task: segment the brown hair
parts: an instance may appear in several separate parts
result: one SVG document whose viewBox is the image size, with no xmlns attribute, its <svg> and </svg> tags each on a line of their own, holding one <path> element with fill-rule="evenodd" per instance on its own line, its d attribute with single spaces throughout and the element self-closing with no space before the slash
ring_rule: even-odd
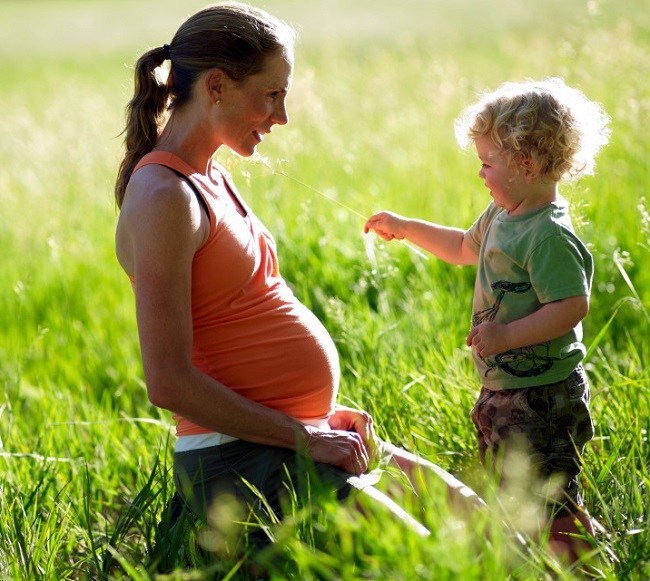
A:
<svg viewBox="0 0 650 581">
<path fill-rule="evenodd" d="M 154 147 L 170 109 L 182 107 L 190 99 L 193 86 L 202 72 L 214 68 L 221 68 L 232 80 L 239 81 L 262 71 L 266 57 L 282 50 L 292 50 L 295 39 L 295 32 L 289 25 L 261 10 L 238 2 L 229 2 L 208 7 L 196 13 L 181 25 L 170 44 L 147 51 L 136 61 L 134 77 L 134 94 L 126 108 L 126 122 L 124 132 L 125 153 L 119 168 L 115 186 L 116 206 L 121 207 L 128 182 L 135 167 L 140 159 Z M 170 71 L 166 82 L 161 82 L 157 69 L 169 58 L 171 62 Z"/>
</svg>

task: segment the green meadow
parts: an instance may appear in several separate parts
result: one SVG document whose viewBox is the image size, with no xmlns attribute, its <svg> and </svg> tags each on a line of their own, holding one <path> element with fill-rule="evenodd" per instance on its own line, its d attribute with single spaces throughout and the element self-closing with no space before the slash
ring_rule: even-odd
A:
<svg viewBox="0 0 650 581">
<path fill-rule="evenodd" d="M 576 579 L 580 572 L 559 563 L 525 535 L 526 498 L 509 507 L 477 471 L 474 429 L 468 415 L 480 386 L 464 341 L 469 326 L 474 269 L 453 267 L 362 233 L 363 217 L 383 208 L 466 228 L 489 201 L 474 153 L 458 149 L 453 132 L 453 119 L 482 92 L 508 80 L 560 76 L 603 104 L 612 118 L 612 139 L 597 160 L 597 174 L 563 188 L 573 207 L 574 225 L 594 254 L 596 269 L 590 313 L 584 324 L 596 435 L 585 451 L 583 483 L 586 506 L 607 530 L 595 540 L 593 576 L 605 579 L 650 578 L 650 207 L 648 159 L 650 152 L 650 11 L 647 0 L 492 0 L 354 0 L 261 0 L 258 4 L 299 29 L 294 84 L 288 100 L 290 123 L 273 131 L 258 150 L 268 165 L 220 151 L 217 158 L 231 170 L 242 194 L 277 238 L 281 270 L 299 298 L 319 316 L 339 346 L 342 371 L 340 401 L 372 412 L 380 436 L 415 451 L 476 486 L 487 498 L 494 515 L 458 518 L 434 483 L 430 494 L 402 499 L 432 532 L 424 539 L 380 511 L 368 509 L 362 514 L 326 501 L 299 511 L 268 529 L 277 544 L 265 564 L 272 579 Z M 143 382 L 131 287 L 115 260 L 113 238 L 117 215 L 112 190 L 120 157 L 124 107 L 132 92 L 132 65 L 142 50 L 168 42 L 183 19 L 206 4 L 196 0 L 1 0 L 0 17 L 0 579 L 249 579 L 238 552 L 221 550 L 229 532 L 218 519 L 202 529 L 187 523 L 187 541 L 161 558 L 154 547 L 156 525 L 173 488 L 170 475 L 173 428 L 170 414 L 150 405 Z M 604 557 L 607 546 L 617 557 Z"/>
</svg>

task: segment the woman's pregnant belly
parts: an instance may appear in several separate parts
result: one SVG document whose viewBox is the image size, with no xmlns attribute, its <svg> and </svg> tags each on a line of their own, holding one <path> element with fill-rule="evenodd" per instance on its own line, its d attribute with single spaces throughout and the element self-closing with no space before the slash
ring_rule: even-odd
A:
<svg viewBox="0 0 650 581">
<path fill-rule="evenodd" d="M 193 362 L 201 370 L 234 391 L 249 399 L 302 420 L 315 420 L 325 418 L 331 414 L 337 394 L 340 377 L 339 361 L 335 345 L 327 330 L 313 313 L 294 298 L 291 302 L 284 301 L 270 309 L 265 308 L 231 320 L 208 326 L 195 328 Z M 178 416 L 177 435 L 202 433 L 208 431 Z"/>
</svg>

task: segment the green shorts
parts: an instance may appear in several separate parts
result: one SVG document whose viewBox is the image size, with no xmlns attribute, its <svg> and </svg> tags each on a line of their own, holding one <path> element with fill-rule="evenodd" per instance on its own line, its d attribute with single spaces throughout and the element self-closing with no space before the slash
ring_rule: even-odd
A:
<svg viewBox="0 0 650 581">
<path fill-rule="evenodd" d="M 553 514 L 558 515 L 570 512 L 574 507 L 582 505 L 578 479 L 581 468 L 581 457 L 585 444 L 593 437 L 594 429 L 589 410 L 589 385 L 583 369 L 580 364 L 566 380 L 551 384 L 526 388 L 494 391 L 483 387 L 471 412 L 471 417 L 477 429 L 479 453 L 482 463 L 491 456 L 492 466 L 497 467 L 502 460 L 505 469 L 501 475 L 502 483 L 508 483 L 508 454 L 515 449 L 528 455 L 533 476 L 545 483 L 552 475 L 560 481 L 560 491 L 544 497 L 544 502 Z"/>
</svg>

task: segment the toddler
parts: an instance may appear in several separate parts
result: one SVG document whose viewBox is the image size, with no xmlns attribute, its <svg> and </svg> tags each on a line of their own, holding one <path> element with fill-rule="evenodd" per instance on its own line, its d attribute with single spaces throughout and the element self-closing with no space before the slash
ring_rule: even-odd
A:
<svg viewBox="0 0 650 581">
<path fill-rule="evenodd" d="M 481 163 L 479 175 L 493 200 L 467 231 L 383 211 L 368 218 L 364 231 L 372 230 L 385 240 L 406 239 L 451 264 L 478 265 L 473 302 L 472 328 L 467 338 L 483 388 L 470 415 L 477 429 L 480 459 L 494 468 L 505 469 L 501 478 L 508 480 L 508 460 L 525 451 L 534 475 L 546 484 L 542 499 L 551 517 L 550 543 L 574 561 L 588 544 L 571 533 L 593 532 L 593 524 L 583 507 L 578 480 L 584 446 L 594 435 L 589 408 L 589 386 L 581 363 L 586 351 L 582 338 L 581 320 L 587 315 L 593 271 L 592 255 L 573 231 L 567 202 L 559 193 L 559 182 L 594 172 L 594 156 L 609 139 L 608 117 L 601 107 L 557 77 L 538 82 L 506 83 L 467 109 L 456 122 L 456 135 L 462 147 L 473 143 Z"/>
</svg>

